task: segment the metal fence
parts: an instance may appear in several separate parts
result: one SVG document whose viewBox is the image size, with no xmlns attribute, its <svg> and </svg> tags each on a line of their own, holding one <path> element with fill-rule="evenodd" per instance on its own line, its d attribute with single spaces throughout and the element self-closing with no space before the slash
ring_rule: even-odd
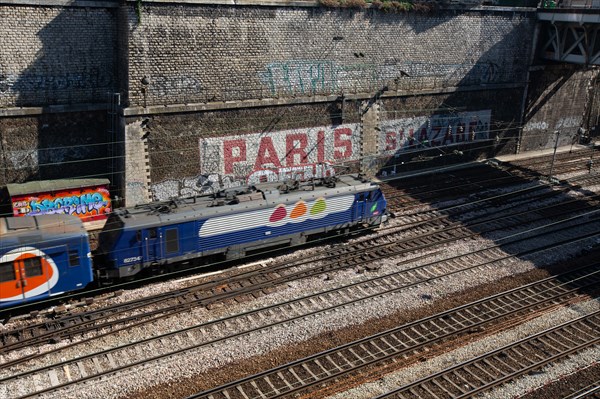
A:
<svg viewBox="0 0 600 399">
<path fill-rule="evenodd" d="M 540 7 L 550 9 L 554 8 L 565 9 L 600 9 L 600 0 L 542 0 Z"/>
</svg>

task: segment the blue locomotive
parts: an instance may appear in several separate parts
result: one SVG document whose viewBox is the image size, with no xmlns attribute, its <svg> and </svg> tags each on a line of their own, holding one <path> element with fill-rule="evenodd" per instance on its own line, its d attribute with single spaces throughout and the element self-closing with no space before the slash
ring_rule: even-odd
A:
<svg viewBox="0 0 600 399">
<path fill-rule="evenodd" d="M 224 190 L 211 195 L 147 204 L 131 208 L 117 209 L 111 214 L 99 236 L 97 252 L 94 257 L 95 277 L 102 282 L 132 277 L 144 270 L 161 271 L 175 265 L 195 264 L 208 258 L 212 259 L 216 256 L 228 259 L 235 259 L 269 248 L 302 244 L 310 239 L 330 233 L 348 233 L 351 229 L 377 227 L 386 217 L 386 201 L 378 185 L 357 176 L 346 175 L 340 177 L 323 179 L 302 183 L 265 183 L 250 187 Z M 71 288 L 62 291 L 76 290 L 91 281 L 92 265 L 88 263 L 80 267 L 87 268 L 87 280 L 80 282 L 68 273 L 72 270 L 67 264 L 63 267 L 65 283 Z M 66 241 L 68 236 L 48 234 L 56 241 Z M 0 304 L 9 305 L 17 303 L 0 298 Z M 42 298 L 30 296 L 21 300 Z"/>
</svg>

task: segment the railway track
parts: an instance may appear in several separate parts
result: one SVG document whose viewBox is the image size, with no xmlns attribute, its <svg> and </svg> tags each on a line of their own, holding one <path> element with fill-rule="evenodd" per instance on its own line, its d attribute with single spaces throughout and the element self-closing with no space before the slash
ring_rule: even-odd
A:
<svg viewBox="0 0 600 399">
<path fill-rule="evenodd" d="M 525 374 L 539 369 L 551 363 L 560 361 L 575 353 L 594 346 L 600 344 L 600 311 L 592 313 L 513 343 L 422 379 L 377 397 L 377 399 L 392 398 L 419 398 L 426 397 L 434 399 L 449 398 L 466 398 L 485 392 Z"/>
<path fill-rule="evenodd" d="M 423 280 L 423 270 L 414 270 L 404 273 L 398 273 L 292 301 L 170 333 L 65 361 L 60 361 L 62 348 L 49 357 L 47 353 L 42 362 L 47 366 L 22 371 L 33 359 L 10 362 L 2 366 L 0 377 L 0 385 L 23 397 L 51 392 L 75 384 L 155 361 L 185 351 L 196 350 L 247 334 L 325 312 L 333 311 L 337 308 L 347 306 L 416 285 L 418 280 Z M 480 316 L 485 313 L 490 317 L 500 317 L 499 309 L 512 312 L 535 309 L 540 306 L 548 306 L 577 297 L 580 290 L 596 287 L 600 280 L 600 264 L 595 264 L 524 287 L 456 309 L 456 313 L 452 316 L 448 312 L 441 316 L 442 324 L 434 317 L 411 324 L 409 329 L 411 341 L 418 342 L 437 327 L 444 326 L 439 332 L 450 333 L 445 326 L 459 319 L 464 322 L 456 324 L 466 331 L 484 322 L 486 318 Z M 35 387 L 34 392 L 23 393 L 25 387 Z M 8 376 L 11 367 L 18 372 Z M 464 320 L 472 320 L 470 324 Z M 442 273 L 440 278 L 447 275 Z"/>
<path fill-rule="evenodd" d="M 390 180 L 386 182 L 384 192 L 389 205 L 396 208 L 413 208 L 424 202 L 434 200 L 438 201 L 463 196 L 493 188 L 504 187 L 515 184 L 523 183 L 523 178 L 517 177 L 497 168 L 482 164 L 451 173 L 440 175 L 432 175 L 427 179 L 428 185 L 422 185 L 422 181 L 415 181 L 416 185 L 410 186 L 410 178 L 406 179 Z M 402 184 L 401 189 L 396 186 Z"/>
<path fill-rule="evenodd" d="M 151 320 L 171 315 L 176 312 L 183 312 L 195 306 L 206 306 L 229 299 L 260 293 L 282 283 L 359 265 L 368 262 L 373 262 L 383 258 L 408 254 L 412 252 L 426 250 L 431 247 L 499 230 L 517 226 L 523 223 L 523 215 L 527 212 L 515 212 L 507 214 L 502 210 L 498 210 L 503 216 L 485 219 L 480 218 L 464 225 L 456 223 L 439 224 L 448 215 L 421 218 L 410 222 L 422 228 L 411 236 L 401 239 L 391 239 L 386 243 L 374 244 L 383 240 L 384 236 L 356 244 L 351 248 L 333 252 L 325 257 L 309 259 L 302 259 L 301 263 L 291 263 L 270 264 L 268 274 L 261 270 L 242 273 L 234 278 L 215 281 L 153 297 L 95 311 L 71 315 L 55 320 L 5 332 L 0 337 L 3 345 L 1 349 L 5 352 L 31 345 L 47 342 L 55 342 L 92 330 L 113 329 L 119 325 L 136 324 L 140 319 Z M 531 222 L 585 210 L 582 199 L 551 205 L 535 210 L 542 214 L 528 222 Z M 282 270 L 317 261 L 330 263 L 312 268 L 279 275 Z M 158 308 L 141 313 L 135 311 L 147 306 L 157 306 Z M 514 193 L 509 193 L 501 198 L 515 198 Z M 487 223 L 494 226 L 477 230 L 477 226 L 485 226 Z M 116 316 L 130 313 L 134 314 L 119 318 Z M 439 223 L 432 226 L 426 223 Z M 552 213 L 551 209 L 560 209 Z M 590 202 L 596 198 L 589 197 Z M 573 209 L 568 209 L 570 203 Z"/>
<path fill-rule="evenodd" d="M 40 381 L 49 381 L 48 393 L 63 386 L 61 382 L 62 381 L 71 379 L 73 384 L 77 384 L 83 380 L 74 377 L 78 372 L 82 376 L 87 373 L 87 379 L 84 375 L 84 380 L 93 379 L 98 377 L 93 371 L 97 365 L 100 365 L 100 370 L 103 370 L 104 375 L 113 374 L 120 370 L 133 367 L 152 361 L 160 360 L 163 355 L 154 359 L 145 359 L 141 357 L 136 358 L 133 354 L 114 352 L 112 356 L 100 357 L 95 362 L 91 360 L 91 365 L 84 364 L 93 354 L 86 355 L 87 359 L 82 359 L 78 358 L 82 363 L 76 364 L 72 362 L 68 364 L 60 364 L 57 370 L 44 372 L 33 378 L 32 385 L 44 386 Z M 160 338 L 149 347 L 145 349 L 141 348 L 134 349 L 135 344 L 129 348 L 130 351 L 139 352 L 147 352 L 162 353 L 163 349 L 170 353 L 164 356 L 171 356 L 181 350 L 182 351 L 190 350 L 191 341 L 185 341 L 196 333 L 189 331 L 181 332 L 178 331 L 171 334 L 186 334 L 184 335 L 170 335 Z M 306 317 L 307 312 L 310 312 L 312 306 L 312 314 L 323 312 L 334 311 L 336 307 L 336 301 L 332 299 L 336 295 L 330 294 L 323 297 L 314 298 L 305 305 L 301 304 L 296 304 L 296 308 L 303 311 L 293 317 Z M 355 297 L 353 301 L 362 301 L 382 295 L 386 295 L 386 288 L 389 292 L 389 287 L 393 284 L 392 280 L 375 282 L 372 278 L 361 287 L 362 292 L 369 294 L 367 296 Z M 243 321 L 242 324 L 252 326 L 258 323 L 257 320 L 262 321 L 277 319 L 273 316 L 277 314 L 281 315 L 287 313 L 286 311 L 267 310 L 263 313 L 259 313 L 262 309 L 255 313 L 250 311 L 253 315 Z M 437 221 L 426 220 L 426 218 L 416 217 L 414 224 L 422 226 L 425 230 L 435 228 L 440 225 Z M 223 320 L 223 324 L 219 325 L 215 322 L 218 327 L 210 327 L 214 330 L 220 331 L 234 329 L 238 329 L 237 322 L 230 318 L 227 321 Z M 423 281 L 413 283 L 416 284 L 433 281 L 444 276 L 442 267 L 438 271 L 443 272 L 438 276 L 429 275 L 429 278 L 423 279 L 424 276 L 428 276 L 426 271 L 424 275 L 422 269 L 416 272 Z M 20 359 L 16 362 L 12 362 L 6 365 L 5 372 L 10 367 L 16 366 L 21 368 L 26 366 L 27 361 L 35 361 L 35 356 L 29 359 Z M 466 258 L 463 261 L 471 263 L 476 260 L 481 263 L 474 267 L 483 266 L 482 257 Z M 216 338 L 208 342 L 204 342 L 205 345 L 213 345 L 222 340 L 228 339 L 231 337 L 223 337 L 221 338 Z M 547 213 L 551 206 L 538 208 L 537 212 L 542 216 Z M 29 374 L 32 370 L 30 370 L 19 375 L 20 380 L 23 381 L 27 379 Z M 212 335 L 210 328 L 199 335 L 205 338 Z M 396 286 L 395 290 L 401 290 L 412 285 L 404 281 L 404 286 Z M 5 387 L 4 382 L 10 385 L 10 379 L 0 379 L 0 386 Z M 488 259 L 490 265 L 500 260 L 493 260 L 491 254 Z M 342 295 L 347 298 L 353 295 L 351 290 Z M 328 304 L 325 308 L 314 305 L 322 302 Z M 447 219 L 448 215 L 438 215 L 439 220 Z M 370 248 L 367 246 L 356 250 L 364 252 Z M 274 320 L 275 325 L 287 322 L 280 320 Z M 570 211 L 584 211 L 584 209 L 576 207 Z M 272 324 L 258 328 L 273 328 Z M 448 213 L 452 212 L 452 207 L 443 211 Z M 546 198 L 546 194 L 541 194 L 538 198 Z M 550 212 L 550 214 L 556 216 L 560 213 L 554 212 Z M 418 258 L 427 259 L 427 255 L 423 255 Z M 169 341 L 171 345 L 166 345 L 163 341 Z M 396 276 L 394 276 L 397 281 L 403 281 Z M 180 344 L 187 342 L 187 345 L 180 346 Z M 239 333 L 247 335 L 248 331 Z M 470 218 L 471 222 L 478 218 Z M 141 326 L 143 322 L 135 324 Z M 572 201 L 575 205 L 578 200 Z M 517 256 L 523 255 L 520 252 Z M 117 367 L 110 369 L 117 364 Z M 490 199 L 485 199 L 482 201 L 487 201 Z M 410 260 L 416 260 L 417 258 L 413 258 Z M 227 285 L 227 289 L 232 288 Z M 348 306 L 347 302 L 346 304 L 341 306 Z M 434 254 L 430 251 L 429 255 Z M 454 260 L 448 260 L 450 263 Z M 196 339 L 197 342 L 202 339 Z M 511 216 L 515 217 L 516 213 Z M 552 195 L 548 194 L 548 198 Z M 64 375 L 60 373 L 64 371 Z"/>
<path fill-rule="evenodd" d="M 528 250 L 520 253 L 508 255 L 498 250 L 499 246 L 491 247 L 456 256 L 439 261 L 428 262 L 397 272 L 386 274 L 382 276 L 368 279 L 362 282 L 349 285 L 324 293 L 328 298 L 320 298 L 322 293 L 309 296 L 310 302 L 309 308 L 314 308 L 314 302 L 311 298 L 319 297 L 318 302 L 328 305 L 334 302 L 331 297 L 335 292 L 339 296 L 338 303 L 347 304 L 368 299 L 425 283 L 430 283 L 437 279 L 441 279 L 457 273 L 466 272 L 477 273 L 476 269 L 483 267 L 494 267 L 495 263 L 502 261 L 548 249 L 548 245 Z M 43 353 L 21 358 L 15 361 L 4 362 L 2 368 L 11 367 L 49 354 Z M 430 253 L 398 263 L 400 264 L 426 260 L 432 254 Z M 157 320 L 156 318 L 129 325 L 127 328 L 144 325 Z M 308 307 L 299 303 L 290 306 L 303 309 Z M 93 339 L 88 339 L 67 347 L 80 345 Z M 226 324 L 220 327 L 227 327 L 222 331 L 227 331 L 231 328 Z M 108 334 L 118 333 L 118 330 L 111 330 Z M 57 352 L 61 351 L 66 347 L 62 347 Z M 285 309 L 279 312 L 285 314 Z M 359 290 L 354 294 L 352 290 Z M 323 311 L 328 310 L 327 306 Z M 348 303 L 348 298 L 352 299 Z"/>
<path fill-rule="evenodd" d="M 593 383 L 586 386 L 568 395 L 563 397 L 563 399 L 578 399 L 595 398 L 600 397 L 600 380 L 598 380 Z"/>
<path fill-rule="evenodd" d="M 416 202 L 454 198 L 460 195 L 468 195 L 474 192 L 481 191 L 492 188 L 498 188 L 533 180 L 538 178 L 548 172 L 553 156 L 545 156 L 524 160 L 498 163 L 493 161 L 486 164 L 473 165 L 468 168 L 457 169 L 441 174 L 432 174 L 427 176 L 407 177 L 396 180 L 389 180 L 386 194 L 392 206 L 403 207 L 413 207 Z M 589 168 L 588 163 L 591 153 L 586 149 L 567 154 L 558 154 L 554 164 L 553 175 L 558 175 L 573 172 L 591 173 L 593 169 Z M 402 188 L 395 187 L 402 183 Z"/>
<path fill-rule="evenodd" d="M 573 299 L 579 289 L 595 286 L 598 276 L 599 270 L 597 264 L 573 274 L 566 274 L 556 278 L 551 278 L 500 294 L 438 314 L 335 348 L 280 366 L 276 368 L 199 393 L 190 397 L 196 399 L 279 398 L 320 385 L 326 382 L 351 373 L 355 373 L 375 364 L 392 359 L 416 357 L 423 350 L 445 340 L 470 334 L 491 323 L 511 317 L 522 317 L 528 312 L 533 312 L 562 303 L 568 303 L 567 299 Z M 595 333 L 596 342 L 600 337 L 600 330 Z M 417 397 L 431 397 L 425 393 Z"/>
<path fill-rule="evenodd" d="M 428 249 L 432 247 L 499 229 L 520 225 L 522 220 L 514 219 L 515 215 L 507 215 L 493 220 L 495 222 L 507 218 L 511 223 L 497 224 L 491 229 L 474 233 L 459 225 L 436 232 L 418 235 L 418 239 L 410 238 L 374 245 L 370 242 L 363 243 L 348 251 L 334 253 L 319 261 L 329 261 L 329 264 L 282 275 L 277 274 L 277 267 L 273 266 L 269 267 L 270 272 L 266 276 L 256 275 L 257 271 L 249 272 L 250 276 L 243 276 L 247 280 L 227 281 L 227 292 L 215 292 L 215 286 L 223 286 L 226 282 L 199 285 L 193 288 L 170 292 L 166 294 L 95 311 L 72 315 L 52 322 L 27 326 L 17 330 L 8 331 L 3 334 L 2 349 L 5 352 L 38 343 L 63 340 L 77 334 L 83 334 L 90 330 L 100 330 L 137 322 L 141 319 L 152 320 L 158 317 L 165 317 L 177 312 L 184 312 L 195 306 L 205 306 L 221 301 L 255 293 L 285 282 L 325 273 L 337 269 L 351 267 L 368 262 L 374 262 L 380 259 Z M 140 313 L 134 311 L 147 306 L 159 306 L 159 308 Z M 492 220 L 488 220 L 467 226 L 472 229 L 481 224 L 491 224 Z M 536 220 L 545 220 L 550 216 L 547 212 L 539 216 Z M 120 318 L 115 317 L 120 314 L 127 314 L 133 311 L 132 315 Z M 560 215 L 568 214 L 573 211 L 561 209 Z M 575 211 L 583 211 L 580 207 Z"/>
<path fill-rule="evenodd" d="M 316 294 L 311 295 L 292 301 L 266 308 L 270 318 L 273 313 L 284 315 L 290 310 L 309 309 L 310 314 L 327 311 L 338 306 L 346 306 L 357 302 L 375 298 L 379 296 L 395 293 L 410 287 L 415 287 L 420 284 L 433 282 L 457 273 L 467 273 L 474 274 L 479 273 L 478 269 L 485 267 L 493 267 L 498 262 L 529 254 L 547 249 L 547 246 L 529 250 L 521 253 L 508 255 L 497 251 L 499 247 L 495 246 L 490 248 L 483 249 L 441 260 L 426 263 L 400 271 L 386 274 L 359 282 Z M 47 356 L 52 352 L 47 352 L 6 362 L 2 365 L 1 369 L 23 364 L 43 356 Z M 226 318 L 224 324 L 206 323 L 214 331 L 231 331 L 232 318 Z M 81 345 L 100 337 L 95 337 L 59 349 L 54 352 L 59 353 L 70 346 Z M 400 264 L 426 259 L 429 255 L 424 255 L 399 263 Z M 241 319 L 240 325 L 253 325 L 252 320 Z M 264 316 L 254 316 L 260 312 L 247 312 L 253 318 L 268 319 Z M 149 324 L 151 321 L 144 321 L 136 325 Z M 112 330 L 109 334 L 119 333 L 119 330 Z M 557 245 L 565 245 L 565 241 Z"/>
</svg>

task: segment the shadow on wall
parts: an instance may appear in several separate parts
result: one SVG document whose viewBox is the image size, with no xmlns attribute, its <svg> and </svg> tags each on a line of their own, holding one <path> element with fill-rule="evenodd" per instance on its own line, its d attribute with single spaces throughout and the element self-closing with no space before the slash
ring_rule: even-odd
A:
<svg viewBox="0 0 600 399">
<path fill-rule="evenodd" d="M 512 30 L 503 35 L 503 39 L 493 45 L 477 59 L 438 71 L 435 78 L 440 87 L 466 87 L 468 91 L 457 90 L 445 96 L 439 95 L 440 101 L 423 107 L 433 110 L 427 118 L 412 118 L 404 127 L 400 121 L 395 127 L 381 123 L 386 135 L 384 141 L 379 143 L 389 149 L 390 143 L 398 149 L 382 167 L 381 174 L 387 175 L 431 168 L 438 168 L 454 164 L 494 157 L 498 154 L 515 152 L 519 131 L 522 98 L 525 88 L 531 45 L 522 39 L 524 35 L 533 34 L 533 30 L 527 19 L 514 17 Z M 480 41 L 485 41 L 488 34 L 491 38 L 495 34 L 488 32 L 483 24 L 479 39 L 470 44 L 474 49 L 470 53 L 475 54 Z M 413 76 L 402 77 L 402 84 L 415 80 Z M 405 104 L 397 104 L 396 109 L 402 109 Z M 527 44 L 516 51 L 520 43 Z"/>
<path fill-rule="evenodd" d="M 553 148 L 556 142 L 558 146 L 582 143 L 591 132 L 594 122 L 593 117 L 595 113 L 590 88 L 590 84 L 599 73 L 584 66 L 568 64 L 561 65 L 551 62 L 544 62 L 531 74 L 530 87 L 524 119 L 522 146 L 523 151 Z M 559 132 L 557 142 L 555 132 Z"/>
<path fill-rule="evenodd" d="M 18 9 L 30 22 L 27 27 L 13 27 L 14 31 L 24 36 L 23 43 L 29 43 L 18 55 L 22 63 L 27 63 L 27 68 L 6 73 L 3 85 L 4 90 L 2 103 L 9 107 L 40 107 L 43 111 L 40 115 L 21 119 L 23 123 L 7 136 L 3 149 L 8 158 L 20 158 L 25 161 L 17 165 L 12 165 L 13 171 L 6 176 L 7 182 L 16 182 L 34 179 L 46 179 L 80 177 L 105 177 L 107 173 L 108 154 L 107 117 L 106 103 L 110 92 L 114 92 L 116 87 L 115 68 L 115 9 L 88 7 L 19 7 Z M 31 26 L 39 23 L 39 30 Z M 74 108 L 82 111 L 71 112 Z M 7 161 L 7 169 L 12 166 Z"/>
<path fill-rule="evenodd" d="M 517 30 L 486 51 L 474 64 L 479 65 L 504 59 L 506 63 L 487 71 L 474 67 L 458 84 L 471 87 L 481 78 L 482 89 L 491 84 L 505 85 L 505 87 L 487 91 L 455 92 L 431 106 L 450 110 L 447 121 L 469 110 L 491 110 L 490 126 L 481 130 L 476 126 L 473 137 L 469 128 L 465 127 L 472 141 L 455 140 L 463 134 L 457 127 L 460 123 L 450 123 L 451 128 L 428 121 L 414 130 L 426 129 L 426 140 L 407 142 L 407 146 L 396 152 L 383 169 L 388 172 L 404 173 L 404 178 L 390 182 L 408 194 L 401 201 L 426 204 L 458 225 L 482 236 L 509 256 L 520 258 L 538 268 L 550 268 L 555 262 L 585 253 L 597 243 L 597 207 L 594 201 L 595 193 L 583 189 L 576 183 L 564 182 L 563 191 L 538 181 L 540 174 L 532 173 L 532 177 L 519 177 L 516 171 L 530 172 L 527 167 L 499 168 L 486 164 L 480 164 L 466 172 L 464 180 L 458 180 L 459 172 L 445 174 L 441 179 L 439 174 L 420 175 L 412 172 L 430 168 L 439 169 L 473 159 L 492 157 L 500 153 L 514 153 L 521 126 L 521 105 L 526 86 L 529 52 L 526 48 L 519 54 L 510 54 L 510 49 L 521 40 Z M 531 88 L 525 110 L 526 123 L 535 115 L 550 126 L 578 130 L 577 119 L 564 123 L 570 116 L 584 115 L 586 100 L 584 95 L 577 98 L 568 97 L 562 102 L 560 94 L 568 87 L 567 94 L 585 93 L 585 83 L 590 81 L 589 75 L 573 82 L 573 74 L 568 69 Z M 507 275 L 518 274 L 530 268 L 515 262 L 513 266 L 497 264 L 498 269 Z M 525 250 L 555 244 L 562 243 L 555 248 L 527 254 Z M 553 145 L 553 132 L 534 133 Z M 521 196 L 504 196 L 508 191 L 522 190 L 526 187 L 529 193 Z M 485 278 L 478 276 L 469 281 L 473 285 L 486 283 Z M 548 110 L 549 117 L 553 107 L 553 117 L 546 122 L 539 110 Z M 434 139 L 443 144 L 445 140 L 452 140 L 448 146 L 432 145 Z M 492 219 L 503 228 L 491 227 L 487 219 Z M 582 195 L 575 197 L 568 193 L 572 190 Z M 573 246 L 575 239 L 588 236 Z M 481 217 L 483 211 L 491 216 Z M 391 194 L 387 201 L 393 202 Z M 573 136 L 566 135 L 570 141 Z"/>
<path fill-rule="evenodd" d="M 37 31 L 31 27 L 22 33 L 33 35 L 26 42 L 33 43 L 30 54 L 25 55 L 29 66 L 16 75 L 9 77 L 8 87 L 14 98 L 14 105 L 22 107 L 104 103 L 107 101 L 107 93 L 115 91 L 115 56 L 116 39 L 114 35 L 115 15 L 110 9 L 77 7 L 59 8 L 44 8 L 49 13 L 57 14 Z M 34 21 L 40 17 L 33 13 L 38 7 L 34 7 L 29 10 L 32 14 L 25 17 Z"/>
</svg>

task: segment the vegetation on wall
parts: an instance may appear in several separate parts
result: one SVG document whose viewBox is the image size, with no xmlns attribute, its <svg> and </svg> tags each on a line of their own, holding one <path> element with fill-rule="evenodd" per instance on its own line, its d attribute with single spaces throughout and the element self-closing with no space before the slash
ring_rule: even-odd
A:
<svg viewBox="0 0 600 399">
<path fill-rule="evenodd" d="M 372 7 L 383 11 L 392 13 L 415 12 L 431 12 L 435 10 L 440 6 L 439 1 L 427 0 L 319 0 L 320 4 L 325 7 L 340 8 L 361 8 Z"/>
<path fill-rule="evenodd" d="M 136 2 L 135 9 L 136 15 L 138 19 L 138 24 L 141 24 L 142 20 L 142 0 L 137 0 Z"/>
</svg>

